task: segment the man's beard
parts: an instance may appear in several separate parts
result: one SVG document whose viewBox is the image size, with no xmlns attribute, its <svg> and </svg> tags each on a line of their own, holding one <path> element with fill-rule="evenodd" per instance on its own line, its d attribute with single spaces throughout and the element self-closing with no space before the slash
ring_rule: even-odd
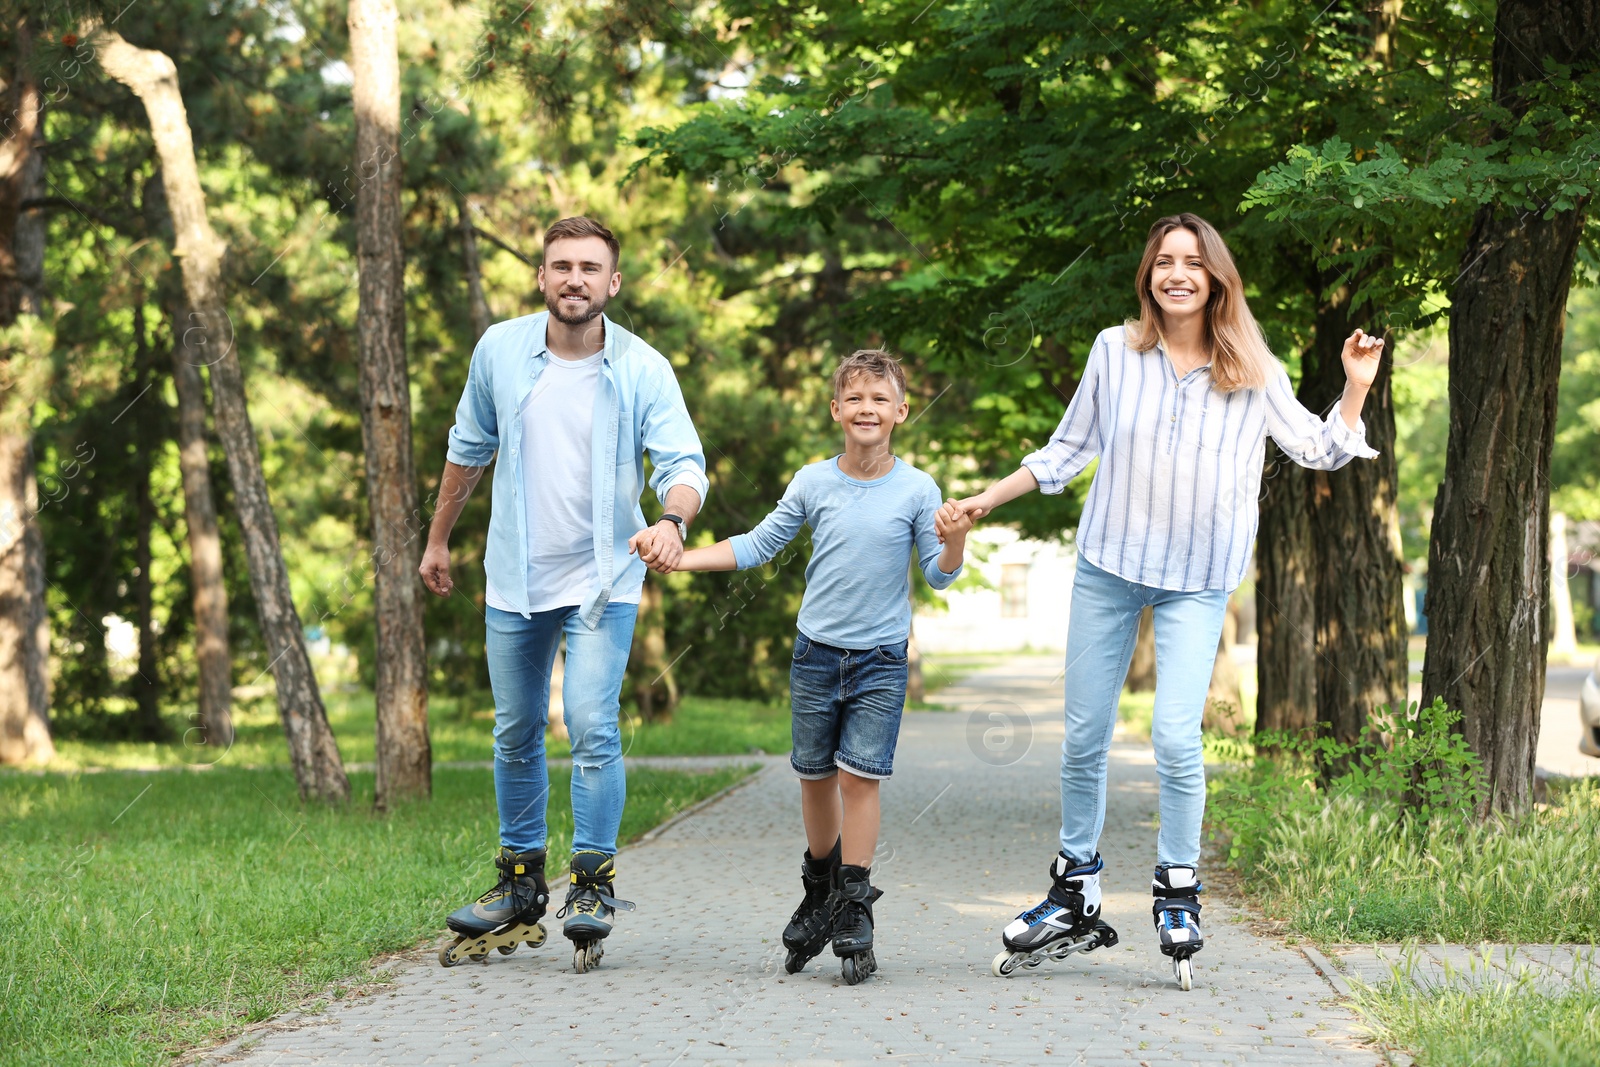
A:
<svg viewBox="0 0 1600 1067">
<path fill-rule="evenodd" d="M 561 304 L 561 293 L 552 294 L 547 292 L 544 296 L 547 308 L 552 316 L 567 326 L 580 326 L 592 321 L 603 313 L 608 297 L 602 296 L 597 300 L 590 298 L 585 310 L 576 314 L 569 313 Z"/>
</svg>

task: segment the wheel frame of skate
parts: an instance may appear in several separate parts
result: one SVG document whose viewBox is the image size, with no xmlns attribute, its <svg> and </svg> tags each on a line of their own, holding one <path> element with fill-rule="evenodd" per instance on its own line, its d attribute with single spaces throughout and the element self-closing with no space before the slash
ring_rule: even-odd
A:
<svg viewBox="0 0 1600 1067">
<path fill-rule="evenodd" d="M 1080 952 L 1087 953 L 1103 947 L 1113 947 L 1119 942 L 1119 935 L 1110 925 L 1100 921 L 1086 934 L 1074 941 L 1060 941 L 1042 950 L 1026 951 L 1015 951 L 1004 949 L 994 957 L 991 963 L 991 972 L 994 977 L 1006 978 L 1015 974 L 1021 969 L 1036 968 L 1047 959 L 1058 962 Z"/>
<path fill-rule="evenodd" d="M 486 963 L 490 950 L 496 950 L 504 956 L 514 952 L 520 943 L 524 943 L 530 948 L 538 948 L 547 940 L 548 932 L 541 922 L 529 923 L 517 923 L 500 931 L 490 931 L 480 935 L 458 934 L 454 942 L 440 948 L 438 955 L 439 964 L 447 968 L 455 967 L 467 959 L 480 963 Z"/>
<path fill-rule="evenodd" d="M 841 963 L 841 975 L 848 986 L 853 986 L 863 981 L 878 970 L 875 954 L 871 948 L 861 952 L 851 953 L 840 957 Z"/>
<path fill-rule="evenodd" d="M 1186 991 L 1192 990 L 1193 984 L 1193 973 L 1192 960 L 1188 955 L 1181 957 L 1173 957 L 1172 961 L 1175 978 L 1181 990 Z"/>
<path fill-rule="evenodd" d="M 604 954 L 603 947 L 603 938 L 585 942 L 574 941 L 573 968 L 576 973 L 583 974 L 598 967 L 600 961 Z"/>
</svg>

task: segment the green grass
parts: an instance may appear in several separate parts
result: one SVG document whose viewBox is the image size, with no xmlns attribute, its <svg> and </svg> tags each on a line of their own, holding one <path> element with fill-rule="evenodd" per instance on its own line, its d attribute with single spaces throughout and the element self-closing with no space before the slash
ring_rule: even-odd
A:
<svg viewBox="0 0 1600 1067">
<path fill-rule="evenodd" d="M 436 769 L 432 803 L 408 805 L 383 818 L 371 814 L 372 774 L 352 774 L 355 797 L 344 810 L 301 806 L 288 771 L 221 768 L 209 774 L 0 774 L 0 920 L 7 934 L 0 949 L 0 1058 L 10 1065 L 166 1063 L 185 1048 L 216 1041 L 321 993 L 335 998 L 370 980 L 369 960 L 442 935 L 444 915 L 488 886 L 497 827 L 490 770 Z M 729 767 L 703 775 L 640 768 L 631 771 L 622 839 L 632 839 L 684 807 L 750 773 L 751 767 Z M 558 857 L 570 849 L 569 773 L 558 769 L 551 775 L 550 851 Z M 630 882 L 627 854 L 618 863 L 621 888 Z"/>
<path fill-rule="evenodd" d="M 1413 1053 L 1418 1067 L 1590 1067 L 1600 1061 L 1600 993 L 1586 983 L 1558 997 L 1549 997 L 1525 979 L 1476 988 L 1418 989 L 1400 976 L 1380 986 L 1358 988 L 1355 1005 L 1367 1017 L 1377 1040 Z"/>
<path fill-rule="evenodd" d="M 1431 942 L 1594 943 L 1600 940 L 1600 893 L 1595 890 L 1592 872 L 1600 868 L 1600 788 L 1579 785 L 1559 793 L 1551 804 L 1514 823 L 1494 821 L 1459 831 L 1398 830 L 1394 813 L 1350 797 L 1338 798 L 1311 812 L 1274 805 L 1269 792 L 1245 803 L 1265 803 L 1275 812 L 1273 826 L 1242 871 L 1243 887 L 1268 916 L 1288 921 L 1290 930 L 1324 943 L 1394 941 L 1416 938 Z M 1212 814 L 1225 821 L 1226 807 Z"/>
<path fill-rule="evenodd" d="M 627 755 L 743 755 L 758 749 L 772 754 L 790 751 L 790 728 L 788 707 L 748 701 L 690 697 L 683 700 L 671 723 L 642 723 L 635 718 L 623 719 L 623 746 Z M 169 744 L 60 740 L 51 771 L 94 767 L 127 768 L 211 764 L 238 767 L 287 767 L 288 753 L 275 702 L 269 697 L 234 702 L 235 744 L 223 754 L 205 746 L 185 743 L 181 738 L 186 725 L 180 715 L 169 719 L 178 740 Z M 487 692 L 459 698 L 433 696 L 430 700 L 430 731 L 435 763 L 490 761 L 492 757 L 493 699 Z M 324 693 L 330 723 L 346 763 L 369 763 L 374 759 L 375 713 L 372 692 L 330 686 Z M 565 741 L 550 743 L 549 755 L 558 761 L 569 754 Z"/>
</svg>

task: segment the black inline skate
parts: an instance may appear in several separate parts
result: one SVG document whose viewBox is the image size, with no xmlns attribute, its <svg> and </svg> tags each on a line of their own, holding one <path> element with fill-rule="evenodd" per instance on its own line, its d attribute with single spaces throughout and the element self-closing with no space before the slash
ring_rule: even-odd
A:
<svg viewBox="0 0 1600 1067">
<path fill-rule="evenodd" d="M 834 886 L 837 910 L 833 920 L 832 943 L 834 954 L 841 959 L 842 974 L 848 985 L 856 985 L 878 969 L 873 949 L 873 918 L 872 905 L 884 894 L 869 883 L 870 868 L 841 864 L 834 873 Z"/>
<path fill-rule="evenodd" d="M 614 897 L 614 864 L 612 856 L 596 851 L 584 850 L 573 854 L 571 861 L 571 883 L 564 905 L 557 917 L 566 917 L 562 932 L 574 945 L 573 967 L 580 974 L 597 966 L 603 954 L 602 943 L 612 930 L 612 918 L 616 910 L 634 910 L 635 904 Z"/>
<path fill-rule="evenodd" d="M 1009 977 L 1021 967 L 1035 968 L 1046 958 L 1059 961 L 1073 954 L 1116 945 L 1119 939 L 1117 932 L 1101 919 L 1101 891 L 1099 881 L 1104 864 L 1098 853 L 1090 863 L 1080 864 L 1063 852 L 1058 855 L 1049 868 L 1052 884 L 1044 901 L 1023 912 L 1004 929 L 1003 937 L 1004 950 L 993 959 L 991 970 L 996 977 Z"/>
<path fill-rule="evenodd" d="M 1193 976 L 1191 957 L 1203 948 L 1203 938 L 1198 921 L 1201 906 L 1197 898 L 1203 887 L 1198 880 L 1196 868 L 1185 865 L 1164 864 L 1158 867 L 1152 880 L 1153 916 L 1160 939 L 1160 951 L 1172 959 L 1175 976 L 1181 989 L 1187 991 L 1192 988 Z"/>
<path fill-rule="evenodd" d="M 445 967 L 456 966 L 466 957 L 484 963 L 491 948 L 510 955 L 520 941 L 536 948 L 546 940 L 547 932 L 539 921 L 545 914 L 549 898 L 545 875 L 546 851 L 542 849 L 520 853 L 503 846 L 494 862 L 501 875 L 496 884 L 473 903 L 457 910 L 447 918 L 447 927 L 458 935 L 453 943 L 440 949 L 438 960 Z"/>
<path fill-rule="evenodd" d="M 836 905 L 833 890 L 834 873 L 840 865 L 841 843 L 836 840 L 831 852 L 822 858 L 816 858 L 807 850 L 804 857 L 801 874 L 804 896 L 783 932 L 782 941 L 788 951 L 785 963 L 785 973 L 793 974 L 803 970 L 810 961 L 820 954 L 831 938 Z"/>
</svg>

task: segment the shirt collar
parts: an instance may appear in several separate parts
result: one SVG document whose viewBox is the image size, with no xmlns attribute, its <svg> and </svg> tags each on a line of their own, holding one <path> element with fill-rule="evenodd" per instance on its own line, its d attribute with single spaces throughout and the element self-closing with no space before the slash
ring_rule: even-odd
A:
<svg viewBox="0 0 1600 1067">
<path fill-rule="evenodd" d="M 615 358 L 615 342 L 617 334 L 617 327 L 603 311 L 600 317 L 604 328 L 604 339 L 601 353 L 602 357 L 601 361 L 602 365 L 611 365 Z M 536 349 L 533 354 L 535 358 L 552 358 L 548 348 L 547 337 L 547 327 L 550 313 L 548 309 L 537 314 L 535 323 Z"/>
</svg>

